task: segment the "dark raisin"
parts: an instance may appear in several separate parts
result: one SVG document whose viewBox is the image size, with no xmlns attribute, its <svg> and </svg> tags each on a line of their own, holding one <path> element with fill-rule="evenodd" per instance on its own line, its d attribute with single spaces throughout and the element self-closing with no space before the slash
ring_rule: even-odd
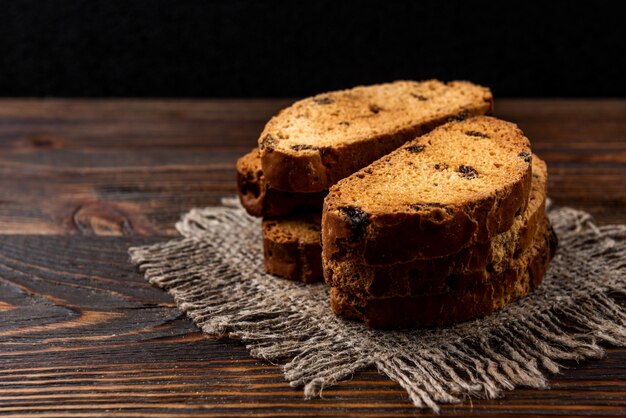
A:
<svg viewBox="0 0 626 418">
<path fill-rule="evenodd" d="M 474 137 L 485 138 L 489 138 L 489 136 L 488 134 L 476 131 L 467 131 L 466 130 L 465 135 Z"/>
<path fill-rule="evenodd" d="M 406 150 L 412 153 L 419 153 L 423 151 L 424 151 L 425 147 L 426 146 L 418 144 L 416 145 L 412 145 L 405 147 L 405 151 Z"/>
<path fill-rule="evenodd" d="M 382 108 L 377 105 L 374 104 L 369 106 L 369 110 L 375 114 L 377 114 L 384 109 L 382 109 Z"/>
<path fill-rule="evenodd" d="M 464 177 L 470 180 L 478 177 L 478 173 L 477 170 L 470 166 L 462 165 L 460 165 L 458 170 L 462 177 Z"/>
<path fill-rule="evenodd" d="M 452 274 L 452 275 L 447 276 L 444 280 L 447 290 L 453 290 L 458 286 L 459 278 L 457 275 Z"/>
<path fill-rule="evenodd" d="M 410 93 L 412 97 L 413 97 L 419 100 L 420 101 L 427 101 L 428 99 L 427 97 L 420 94 L 414 93 Z"/>
<path fill-rule="evenodd" d="M 346 217 L 350 224 L 351 228 L 352 235 L 352 239 L 357 239 L 361 237 L 365 231 L 370 222 L 368 213 L 367 213 L 360 208 L 356 206 L 345 206 L 338 209 Z"/>
<path fill-rule="evenodd" d="M 292 149 L 296 151 L 309 150 L 316 150 L 319 148 L 313 145 L 303 144 L 295 144 L 297 145 L 292 145 L 291 148 Z"/>
<path fill-rule="evenodd" d="M 325 105 L 333 103 L 333 99 L 331 97 L 325 96 L 321 96 L 323 97 L 315 97 L 312 99 L 316 104 L 321 105 Z"/>
<path fill-rule="evenodd" d="M 346 126 L 350 126 L 350 122 L 346 121 L 342 121 L 338 123 L 340 124 L 338 125 Z"/>
<path fill-rule="evenodd" d="M 525 161 L 525 162 L 530 163 L 532 159 L 532 155 L 528 152 L 527 151 L 523 151 L 521 152 L 517 155 Z"/>
<path fill-rule="evenodd" d="M 435 169 L 439 171 L 445 170 L 449 168 L 448 164 L 446 163 L 436 163 L 434 166 Z"/>
<path fill-rule="evenodd" d="M 261 141 L 259 147 L 261 150 L 265 150 L 269 153 L 272 152 L 275 145 L 277 141 L 276 140 L 272 135 L 268 133 L 264 137 Z"/>
<path fill-rule="evenodd" d="M 469 113 L 466 111 L 462 111 L 456 115 L 449 118 L 448 121 L 462 121 L 466 120 L 469 116 Z"/>
</svg>

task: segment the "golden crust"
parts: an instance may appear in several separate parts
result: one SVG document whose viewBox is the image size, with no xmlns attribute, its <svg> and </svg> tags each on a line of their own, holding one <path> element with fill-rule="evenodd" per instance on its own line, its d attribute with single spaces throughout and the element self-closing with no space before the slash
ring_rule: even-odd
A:
<svg viewBox="0 0 626 418">
<path fill-rule="evenodd" d="M 480 116 L 459 122 L 450 122 L 415 140 L 341 181 L 331 188 L 324 202 L 322 233 L 324 257 L 329 260 L 347 258 L 354 259 L 365 264 L 384 265 L 420 259 L 440 257 L 453 254 L 476 242 L 484 243 L 510 228 L 515 217 L 525 210 L 532 181 L 530 143 L 516 125 L 490 117 Z M 483 133 L 487 138 L 475 139 L 467 133 Z M 475 147 L 473 151 L 465 149 L 470 146 Z"/>
<path fill-rule="evenodd" d="M 263 169 L 268 183 L 278 190 L 297 192 L 316 192 L 325 190 L 338 181 L 395 149 L 407 141 L 430 130 L 452 118 L 460 116 L 465 117 L 490 113 L 493 106 L 492 93 L 486 88 L 462 81 L 444 83 L 434 80 L 420 82 L 404 81 L 368 86 L 360 86 L 352 89 L 326 93 L 299 101 L 283 110 L 269 121 L 258 140 Z"/>
</svg>

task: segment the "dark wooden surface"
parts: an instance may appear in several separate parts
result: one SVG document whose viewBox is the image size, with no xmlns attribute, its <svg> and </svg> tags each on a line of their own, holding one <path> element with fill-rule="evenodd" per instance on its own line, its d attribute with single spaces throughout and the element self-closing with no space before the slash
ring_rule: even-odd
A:
<svg viewBox="0 0 626 418">
<path fill-rule="evenodd" d="M 304 400 L 300 389 L 291 389 L 284 381 L 279 367 L 249 358 L 241 343 L 205 337 L 178 312 L 169 296 L 146 283 L 128 262 L 128 246 L 160 241 L 176 235 L 172 224 L 190 207 L 216 204 L 221 196 L 234 194 L 234 160 L 253 146 L 266 120 L 289 101 L 271 100 L 237 101 L 109 101 L 1 100 L 0 113 L 0 415 L 55 417 L 88 416 L 256 415 L 269 416 L 356 414 L 366 416 L 420 415 L 400 387 L 371 369 L 356 374 L 353 379 L 323 391 L 323 399 Z M 626 223 L 626 101 L 579 101 L 501 100 L 496 103 L 496 115 L 518 122 L 533 142 L 533 149 L 549 163 L 551 197 L 557 204 L 570 205 L 591 212 L 599 223 Z M 572 365 L 550 380 L 550 391 L 523 389 L 505 393 L 501 400 L 469 400 L 461 405 L 443 407 L 443 416 L 626 415 L 626 349 L 609 349 L 606 359 Z"/>
</svg>

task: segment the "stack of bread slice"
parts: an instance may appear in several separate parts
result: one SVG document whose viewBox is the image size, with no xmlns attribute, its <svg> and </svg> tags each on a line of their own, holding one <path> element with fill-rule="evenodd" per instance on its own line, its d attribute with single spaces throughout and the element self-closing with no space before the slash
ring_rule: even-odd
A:
<svg viewBox="0 0 626 418">
<path fill-rule="evenodd" d="M 324 278 L 331 287 L 331 306 L 338 315 L 359 319 L 378 329 L 446 324 L 486 314 L 523 295 L 539 284 L 555 246 L 544 212 L 547 174 L 545 164 L 531 153 L 529 141 L 514 124 L 481 115 L 492 112 L 492 96 L 488 89 L 466 82 L 443 83 L 435 80 L 422 82 L 402 81 L 323 94 L 297 102 L 271 119 L 260 136 L 258 147 L 237 161 L 240 200 L 250 215 L 262 217 L 265 265 L 269 273 L 309 283 Z"/>
<path fill-rule="evenodd" d="M 539 284 L 555 249 L 556 242 L 544 212 L 547 178 L 546 164 L 531 153 L 529 141 L 514 124 L 490 117 L 483 116 L 444 125 L 414 140 L 332 187 L 325 201 L 323 219 L 323 258 L 326 279 L 331 288 L 331 304 L 335 312 L 343 316 L 361 319 L 374 328 L 425 326 L 449 324 L 489 313 L 526 294 Z"/>
</svg>

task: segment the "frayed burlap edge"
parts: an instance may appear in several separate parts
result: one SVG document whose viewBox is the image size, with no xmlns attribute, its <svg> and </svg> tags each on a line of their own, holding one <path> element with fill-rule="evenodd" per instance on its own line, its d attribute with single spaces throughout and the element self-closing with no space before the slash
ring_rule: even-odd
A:
<svg viewBox="0 0 626 418">
<path fill-rule="evenodd" d="M 596 226 L 589 214 L 568 207 L 548 211 L 561 245 L 540 289 L 528 297 L 488 317 L 440 329 L 405 331 L 374 331 L 336 317 L 330 312 L 328 289 L 321 284 L 311 286 L 279 279 L 264 272 L 259 219 L 249 217 L 235 199 L 224 199 L 223 206 L 191 210 L 176 226 L 184 238 L 149 246 L 130 248 L 131 259 L 145 274 L 150 283 L 165 289 L 173 296 L 178 306 L 206 333 L 243 340 L 252 356 L 274 362 L 284 362 L 283 371 L 291 386 L 303 386 L 306 398 L 320 395 L 323 388 L 349 377 L 358 370 L 373 366 L 403 387 L 416 407 L 439 411 L 438 403 L 458 403 L 468 397 L 495 398 L 503 391 L 520 386 L 547 388 L 547 374 L 559 372 L 561 361 L 600 358 L 604 353 L 600 343 L 626 347 L 626 313 L 616 299 L 626 295 L 626 225 Z"/>
</svg>

